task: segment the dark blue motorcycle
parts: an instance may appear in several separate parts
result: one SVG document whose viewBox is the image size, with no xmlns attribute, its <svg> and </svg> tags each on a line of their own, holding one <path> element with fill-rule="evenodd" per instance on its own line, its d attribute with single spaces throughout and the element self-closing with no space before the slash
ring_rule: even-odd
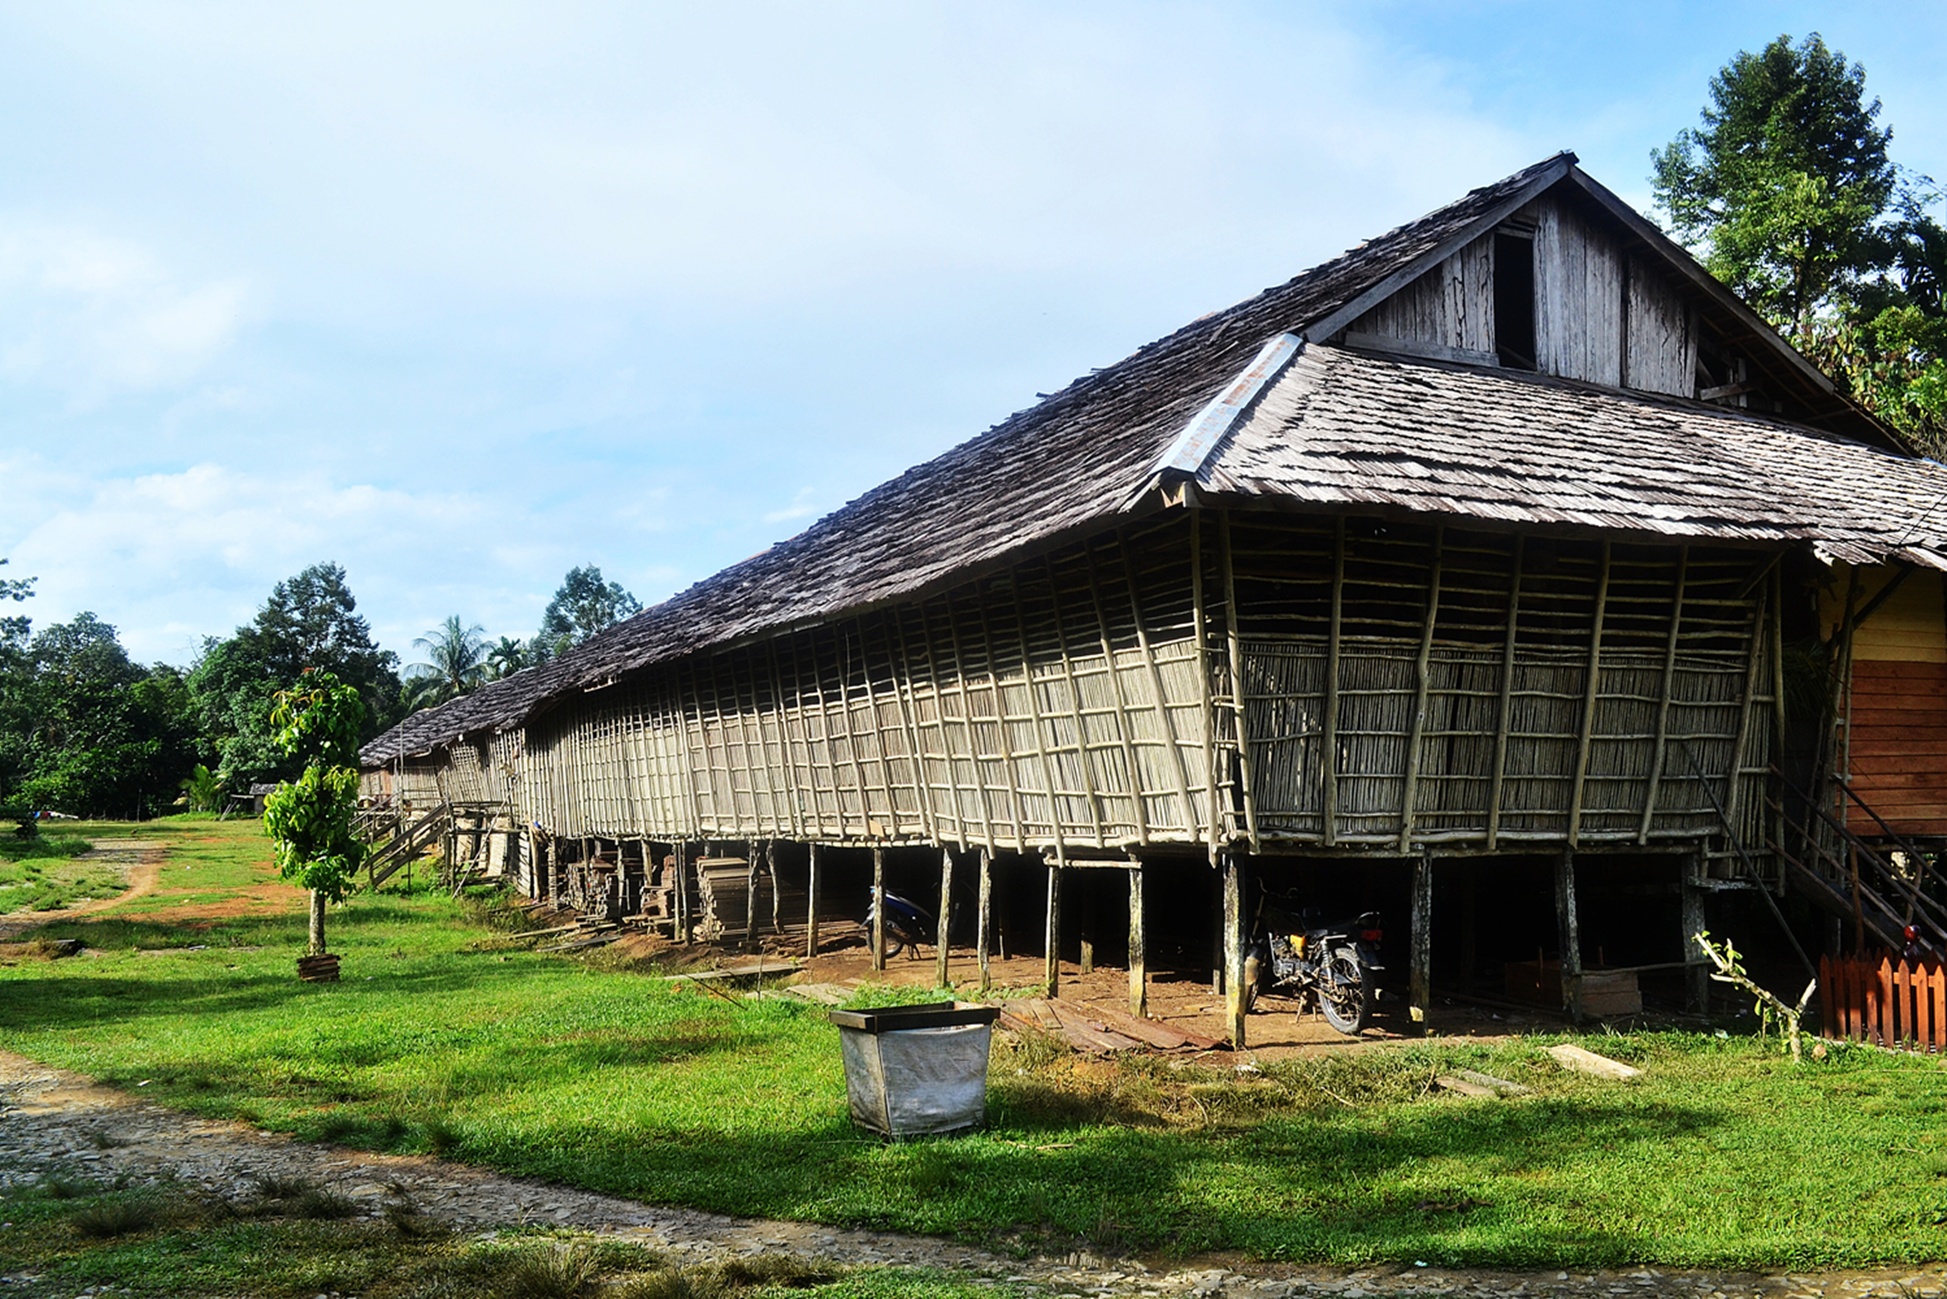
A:
<svg viewBox="0 0 1947 1299">
<path fill-rule="evenodd" d="M 919 944 L 930 939 L 934 919 L 918 905 L 887 891 L 884 895 L 885 907 L 885 955 L 889 958 L 905 950 L 910 957 L 917 957 Z M 871 944 L 876 908 L 869 906 L 861 926 L 869 949 Z"/>
</svg>

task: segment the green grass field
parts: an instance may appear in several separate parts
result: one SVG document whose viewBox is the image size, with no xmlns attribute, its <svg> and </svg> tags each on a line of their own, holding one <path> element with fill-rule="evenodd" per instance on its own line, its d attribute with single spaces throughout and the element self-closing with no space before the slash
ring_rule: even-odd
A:
<svg viewBox="0 0 1947 1299">
<path fill-rule="evenodd" d="M 0 915 L 20 911 L 45 911 L 69 906 L 79 901 L 112 897 L 126 886 L 122 874 L 112 866 L 77 859 L 90 848 L 90 839 L 65 828 L 45 830 L 30 837 L 19 836 L 7 828 L 0 828 Z"/>
<path fill-rule="evenodd" d="M 1149 1058 L 1089 1063 L 1038 1042 L 995 1051 L 989 1132 L 961 1139 L 885 1146 L 850 1129 L 835 1031 L 819 1010 L 786 1000 L 724 998 L 629 971 L 513 948 L 483 906 L 430 895 L 360 895 L 331 914 L 331 946 L 344 957 L 344 983 L 309 987 L 292 976 L 305 933 L 300 897 L 274 885 L 266 845 L 253 823 L 155 823 L 136 832 L 172 849 L 158 889 L 126 906 L 46 928 L 97 949 L 77 959 L 16 961 L 0 969 L 0 1045 L 207 1115 L 234 1116 L 302 1136 L 385 1150 L 426 1151 L 597 1190 L 722 1211 L 952 1235 L 1006 1247 L 1096 1246 L 1173 1253 L 1231 1249 L 1270 1259 L 1535 1266 L 1625 1264 L 1800 1268 L 1936 1259 L 1947 1253 L 1947 1071 L 1931 1060 L 1834 1045 L 1827 1059 L 1793 1067 L 1773 1040 L 1646 1034 L 1588 1040 L 1591 1048 L 1644 1067 L 1641 1081 L 1616 1085 L 1562 1073 L 1541 1051 L 1558 1037 L 1381 1048 L 1239 1074 Z M 1530 1085 L 1531 1097 L 1472 1101 L 1432 1089 L 1432 1077 L 1460 1064 Z"/>
</svg>

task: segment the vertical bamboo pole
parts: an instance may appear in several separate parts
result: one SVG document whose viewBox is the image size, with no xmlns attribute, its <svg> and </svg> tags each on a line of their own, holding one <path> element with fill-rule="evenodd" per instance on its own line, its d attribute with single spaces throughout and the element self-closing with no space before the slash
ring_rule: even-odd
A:
<svg viewBox="0 0 1947 1299">
<path fill-rule="evenodd" d="M 1242 894 L 1241 866 L 1237 852 L 1227 850 L 1221 854 L 1224 930 L 1223 961 L 1225 972 L 1226 1018 L 1233 1049 L 1239 1051 L 1247 1049 L 1246 1026 L 1246 990 L 1243 979 L 1244 961 L 1244 912 Z"/>
<path fill-rule="evenodd" d="M 977 955 L 980 991 L 984 995 L 991 989 L 990 938 L 992 930 L 992 854 L 988 848 L 982 846 L 979 850 L 979 891 L 977 929 Z"/>
<path fill-rule="evenodd" d="M 903 609 L 895 609 L 882 616 L 882 627 L 886 618 L 894 619 L 897 635 L 888 640 L 897 650 L 896 673 L 902 719 L 911 749 L 916 795 L 925 835 L 936 842 L 942 841 L 938 826 L 938 821 L 912 684 L 912 673 L 905 631 L 905 615 Z M 960 825 L 956 805 L 955 840 L 964 843 L 964 829 Z M 946 768 L 951 789 L 951 762 L 948 754 Z"/>
<path fill-rule="evenodd" d="M 816 956 L 819 937 L 819 910 L 823 880 L 821 869 L 822 846 L 816 842 L 808 846 L 808 872 L 807 933 L 806 955 L 808 959 Z"/>
<path fill-rule="evenodd" d="M 1647 844 L 1658 804 L 1668 741 L 1668 723 L 1673 694 L 1678 649 L 1687 587 L 1690 548 L 1687 544 L 1680 547 L 1677 585 L 1667 638 L 1658 709 L 1658 719 L 1651 766 L 1637 838 L 1638 844 Z"/>
<path fill-rule="evenodd" d="M 1202 519 L 1199 510 L 1190 513 L 1190 553 L 1193 633 L 1195 640 L 1201 699 L 1200 715 L 1203 753 L 1205 808 L 1207 820 L 1207 845 L 1213 866 L 1216 862 L 1221 832 L 1217 786 L 1214 723 L 1214 703 L 1211 686 L 1207 620 L 1204 605 L 1204 579 L 1201 546 Z"/>
<path fill-rule="evenodd" d="M 687 842 L 675 843 L 675 909 L 677 913 L 677 925 L 681 943 L 687 945 L 692 942 L 691 906 L 688 888 L 688 873 L 689 859 Z"/>
<path fill-rule="evenodd" d="M 1575 880 L 1574 849 L 1563 849 L 1556 859 L 1556 898 L 1560 936 L 1560 965 L 1563 1002 L 1571 1021 L 1579 1023 L 1583 1020 L 1581 951 Z"/>
<path fill-rule="evenodd" d="M 754 952 L 757 948 L 757 912 L 758 864 L 759 855 L 756 841 L 747 841 L 747 864 L 746 927 L 744 938 L 744 947 L 747 952 Z"/>
<path fill-rule="evenodd" d="M 1138 1018 L 1147 1018 L 1146 947 L 1144 889 L 1144 862 L 1138 857 L 1127 872 L 1129 928 L 1128 956 L 1129 998 L 1131 1014 Z"/>
<path fill-rule="evenodd" d="M 1578 742 L 1578 751 L 1567 824 L 1567 842 L 1571 848 L 1578 846 L 1588 768 L 1592 748 L 1594 724 L 1601 683 L 1601 648 L 1612 565 L 1612 542 L 1606 539 L 1602 544 L 1600 565 Z"/>
<path fill-rule="evenodd" d="M 1047 859 L 1048 878 L 1044 938 L 1044 980 L 1047 998 L 1053 999 L 1059 996 L 1059 953 L 1062 865 L 1056 859 Z"/>
<path fill-rule="evenodd" d="M 1502 814 L 1506 767 L 1512 719 L 1520 597 L 1524 570 L 1526 539 L 1518 534 L 1514 539 L 1514 552 L 1509 603 L 1502 658 L 1500 691 L 1486 837 L 1486 846 L 1492 852 L 1498 845 L 1499 828 Z"/>
<path fill-rule="evenodd" d="M 1417 788 L 1422 767 L 1422 749 L 1429 705 L 1431 653 L 1438 619 L 1443 572 L 1445 527 L 1436 525 L 1431 569 L 1422 636 L 1416 663 L 1416 694 L 1409 725 L 1400 817 L 1399 850 L 1403 853 L 1409 851 L 1416 814 Z"/>
<path fill-rule="evenodd" d="M 952 986 L 949 975 L 950 930 L 952 910 L 952 882 L 954 862 L 952 849 L 943 847 L 936 949 L 937 953 L 936 986 L 944 988 Z"/>
<path fill-rule="evenodd" d="M 777 645 L 777 637 L 773 636 L 766 641 L 769 662 L 774 714 L 777 720 L 779 750 L 792 837 L 802 841 L 807 835 L 803 815 L 803 798 L 796 784 L 795 758 L 791 741 L 791 712 L 785 708 L 785 691 Z"/>
<path fill-rule="evenodd" d="M 960 724 L 974 780 L 984 846 L 990 849 L 998 845 L 986 776 L 983 770 L 977 733 L 972 712 L 971 693 L 968 688 L 966 666 L 960 640 L 956 610 L 950 595 L 941 600 L 948 636 L 948 646 L 952 655 L 952 680 L 960 701 L 961 713 Z M 943 692 L 940 697 L 942 746 L 947 749 L 949 767 L 953 761 L 948 738 Z M 931 656 L 931 638 L 928 634 L 929 660 Z"/>
<path fill-rule="evenodd" d="M 1039 687 L 1035 679 L 1024 608 L 1020 596 L 1020 582 L 1018 573 L 1013 586 L 1013 601 L 1017 618 L 1023 686 L 1027 697 L 1034 738 L 1034 751 L 1042 771 L 1048 806 L 1049 823 L 1058 860 L 1065 865 L 1066 853 L 1055 766 L 1048 752 L 1048 741 L 1051 737 L 1040 706 Z M 996 687 L 999 692 L 999 677 L 996 673 Z M 1007 711 L 1002 703 L 1003 718 Z"/>
<path fill-rule="evenodd" d="M 872 849 L 873 869 L 872 903 L 873 921 L 871 928 L 872 968 L 876 973 L 885 970 L 885 913 L 884 850 L 880 845 L 874 845 Z"/>
<path fill-rule="evenodd" d="M 1131 739 L 1131 719 L 1111 636 L 1106 620 L 1098 582 L 1093 543 L 1086 540 L 1083 544 L 1091 603 L 1099 634 L 1100 645 L 1113 695 L 1118 738 L 1122 753 L 1138 844 L 1146 846 L 1150 840 L 1143 773 Z"/>
<path fill-rule="evenodd" d="M 1341 644 L 1346 552 L 1346 523 L 1343 515 L 1335 519 L 1334 546 L 1334 567 L 1327 652 L 1326 681 L 1320 765 L 1323 780 L 1322 837 L 1325 846 L 1331 847 L 1337 844 L 1339 746 L 1338 737 Z"/>
<path fill-rule="evenodd" d="M 1017 851 L 1027 851 L 1027 819 L 1024 800 L 1020 793 L 1015 773 L 1009 717 L 1001 682 L 990 620 L 977 592 L 972 597 L 979 623 L 1000 740 L 998 759 L 1004 778 L 1014 821 L 1014 840 Z M 954 627 L 956 660 L 960 658 L 956 619 L 949 624 Z M 971 712 L 969 708 L 969 727 L 970 743 L 974 740 Z M 985 781 L 983 777 L 983 800 L 985 795 Z"/>
<path fill-rule="evenodd" d="M 1431 998 L 1430 981 L 1431 951 L 1431 915 L 1433 895 L 1433 855 L 1431 846 L 1423 845 L 1414 862 L 1411 884 L 1411 897 L 1409 977 L 1409 1017 L 1421 1031 L 1425 1031 L 1428 1022 Z"/>
<path fill-rule="evenodd" d="M 1086 708 L 1076 677 L 1061 614 L 1061 594 L 1052 560 L 1046 557 L 1043 567 L 1049 590 L 1052 624 L 1059 650 L 1062 669 L 1072 703 L 1078 759 L 1094 832 L 1094 842 L 1097 847 L 1110 847 L 1103 816 L 1103 804 L 1095 785 L 1087 731 Z M 1015 588 L 1017 612 L 1022 608 L 1018 581 Z"/>
<path fill-rule="evenodd" d="M 1219 509 L 1220 555 L 1225 600 L 1227 648 L 1236 741 L 1239 757 L 1239 775 L 1249 843 L 1253 854 L 1261 850 L 1254 792 L 1244 689 L 1244 663 L 1238 617 L 1229 509 Z"/>
<path fill-rule="evenodd" d="M 1747 636 L 1749 663 L 1742 691 L 1738 728 L 1731 757 L 1725 801 L 1727 818 L 1740 836 L 1745 836 L 1744 811 L 1748 800 L 1745 794 L 1745 769 L 1748 764 L 1747 751 L 1752 730 L 1752 714 L 1763 668 L 1762 639 L 1765 629 L 1765 601 L 1761 598 L 1752 610 Z M 1841 825 L 1845 823 L 1847 809 L 1842 806 L 1839 811 Z M 1763 888 L 1762 880 L 1754 882 Z"/>
<path fill-rule="evenodd" d="M 1769 630 L 1771 635 L 1772 678 L 1775 727 L 1774 746 L 1777 761 L 1782 770 L 1786 761 L 1787 721 L 1782 635 L 1783 580 L 1781 564 L 1774 564 L 1771 573 Z M 1785 843 L 1784 800 L 1781 796 L 1773 813 L 1773 842 L 1782 849 Z M 1779 880 L 1782 887 L 1784 864 L 1780 859 L 1777 864 Z M 1947 1040 L 1942 1041 L 1943 1048 L 1947 1048 Z"/>
<path fill-rule="evenodd" d="M 870 809 L 869 790 L 863 762 L 859 755 L 859 742 L 852 721 L 850 690 L 851 669 L 849 643 L 846 633 L 846 624 L 842 623 L 833 628 L 837 647 L 839 678 L 839 708 L 844 721 L 846 742 L 859 798 L 861 827 L 864 833 L 877 838 L 881 832 L 874 830 Z M 867 697 L 871 697 L 870 680 L 862 665 L 865 680 Z M 842 816 L 842 794 L 839 808 Z"/>
<path fill-rule="evenodd" d="M 1135 566 L 1129 551 L 1126 532 L 1117 530 L 1117 543 L 1124 570 L 1139 649 L 1148 670 L 1158 718 L 1158 726 L 1171 753 L 1171 768 L 1183 810 L 1185 832 L 1193 842 L 1197 838 L 1196 813 L 1190 789 L 1187 765 L 1171 714 L 1161 672 L 1150 641 L 1145 623 Z"/>
</svg>

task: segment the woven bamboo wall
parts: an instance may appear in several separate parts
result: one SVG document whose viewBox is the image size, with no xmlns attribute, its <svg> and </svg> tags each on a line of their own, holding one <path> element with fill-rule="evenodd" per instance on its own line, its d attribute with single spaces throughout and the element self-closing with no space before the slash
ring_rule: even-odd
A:
<svg viewBox="0 0 1947 1299">
<path fill-rule="evenodd" d="M 1719 785 L 1735 765 L 1742 773 L 1733 803 L 1751 840 L 1776 723 L 1768 554 L 1682 547 L 1540 540 L 1389 523 L 1252 523 L 1239 518 L 1229 525 L 1250 774 L 1249 806 L 1260 837 L 1323 844 L 1470 843 L 1484 846 L 1700 839 L 1718 826 L 1686 751 Z"/>
<path fill-rule="evenodd" d="M 654 668 L 566 703 L 483 745 L 454 744 L 437 770 L 446 798 L 500 800 L 557 836 L 673 840 L 925 841 L 1059 852 L 1232 841 L 1402 851 L 1425 842 L 1493 847 L 1703 840 L 1718 827 L 1686 752 L 1718 783 L 1752 842 L 1776 726 L 1773 557 L 1758 552 L 1516 537 L 1433 526 L 1197 511 L 1102 536 L 925 600 Z"/>
<path fill-rule="evenodd" d="M 630 682 L 588 695 L 530 724 L 518 765 L 525 814 L 561 835 L 669 839 L 932 840 L 1006 848 L 1113 848 L 1127 843 L 1204 841 L 1205 698 L 1192 629 L 1186 522 L 1180 518 L 1091 543 L 925 602 L 817 627 L 756 645 L 655 669 Z"/>
</svg>

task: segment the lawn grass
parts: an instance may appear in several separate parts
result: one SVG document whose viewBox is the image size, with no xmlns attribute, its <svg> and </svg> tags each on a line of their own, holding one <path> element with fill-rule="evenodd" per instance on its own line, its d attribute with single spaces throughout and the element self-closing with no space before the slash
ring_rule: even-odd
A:
<svg viewBox="0 0 1947 1299">
<path fill-rule="evenodd" d="M 782 1254 L 715 1264 L 683 1264 L 638 1245 L 559 1232 L 512 1232 L 486 1238 L 453 1236 L 402 1197 L 389 1200 L 378 1217 L 318 1212 L 318 1196 L 221 1197 L 174 1184 L 119 1188 L 55 1177 L 0 1193 L 0 1271 L 39 1278 L 26 1293 L 69 1294 L 88 1286 L 121 1286 L 137 1294 L 186 1296 L 358 1294 L 368 1299 L 425 1299 L 430 1296 L 476 1299 L 821 1299 L 962 1299 L 1015 1293 L 940 1271 L 881 1268 L 846 1270 L 815 1266 Z"/>
<path fill-rule="evenodd" d="M 0 830 L 0 915 L 18 911 L 46 911 L 68 906 L 78 901 L 111 897 L 126 887 L 122 873 L 110 864 L 76 860 L 91 847 L 90 838 L 65 827 L 59 830 L 43 830 L 28 836 Z"/>
<path fill-rule="evenodd" d="M 1586 1040 L 1593 1049 L 1644 1067 L 1643 1079 L 1618 1085 L 1561 1072 L 1541 1050 L 1562 1037 L 1432 1043 L 1341 1053 L 1240 1074 L 1149 1058 L 1093 1063 L 1035 1042 L 995 1050 L 988 1132 L 956 1140 L 888 1145 L 858 1136 L 848 1122 L 836 1034 L 820 1009 L 783 999 L 735 999 L 511 945 L 480 907 L 436 894 L 359 896 L 331 914 L 331 945 L 344 959 L 344 983 L 302 986 L 292 972 L 305 938 L 301 898 L 278 893 L 255 825 L 209 822 L 144 828 L 171 848 L 167 891 L 44 932 L 85 938 L 94 954 L 0 967 L 0 1045 L 191 1110 L 365 1148 L 432 1152 L 586 1188 L 720 1211 L 945 1234 L 998 1246 L 1187 1252 L 1230 1248 L 1265 1259 L 1535 1266 L 1641 1263 L 1725 1267 L 1831 1267 L 1939 1259 L 1947 1250 L 1947 1073 L 1929 1059 L 1834 1045 L 1825 1059 L 1794 1067 L 1773 1042 L 1695 1034 L 1639 1034 Z M 1432 1078 L 1457 1066 L 1477 1068 L 1533 1087 L 1527 1098 L 1473 1101 L 1432 1089 Z M 253 898 L 233 914 L 197 918 L 185 897 Z"/>
</svg>

